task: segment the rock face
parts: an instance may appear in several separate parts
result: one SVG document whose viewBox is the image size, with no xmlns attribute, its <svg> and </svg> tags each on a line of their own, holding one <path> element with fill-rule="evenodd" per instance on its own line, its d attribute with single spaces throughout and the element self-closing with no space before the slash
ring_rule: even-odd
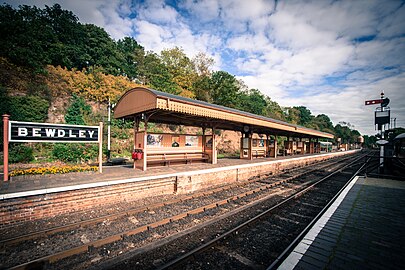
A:
<svg viewBox="0 0 405 270">
<path fill-rule="evenodd" d="M 64 116 L 67 106 L 70 104 L 68 103 L 69 99 L 60 97 L 56 97 L 58 98 L 54 98 L 49 107 L 48 112 L 48 117 L 47 122 L 52 123 L 65 123 Z"/>
</svg>

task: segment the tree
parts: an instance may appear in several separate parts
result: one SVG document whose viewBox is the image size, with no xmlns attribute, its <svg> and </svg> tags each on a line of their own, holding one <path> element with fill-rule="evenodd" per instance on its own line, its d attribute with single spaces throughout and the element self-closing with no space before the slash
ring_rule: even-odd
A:
<svg viewBox="0 0 405 270">
<path fill-rule="evenodd" d="M 210 77 L 212 73 L 212 68 L 215 62 L 213 58 L 205 54 L 205 53 L 200 52 L 195 56 L 193 57 L 192 62 L 194 69 L 198 76 L 203 77 Z"/>
<path fill-rule="evenodd" d="M 300 111 L 296 108 L 298 107 L 287 107 L 286 109 L 285 107 L 286 115 L 287 115 L 286 120 L 290 123 L 295 124 L 299 124 L 300 122 Z"/>
<path fill-rule="evenodd" d="M 323 114 L 320 114 L 313 118 L 309 125 L 310 127 L 321 131 L 330 133 L 334 134 L 335 133 L 333 125 L 330 119 L 327 115 Z"/>
<path fill-rule="evenodd" d="M 65 117 L 65 121 L 67 124 L 84 125 L 86 124 L 84 118 L 87 115 L 91 112 L 91 107 L 87 104 L 83 98 L 77 96 L 77 95 L 73 94 L 70 105 L 66 112 Z"/>
<path fill-rule="evenodd" d="M 266 96 L 266 107 L 264 113 L 265 116 L 270 117 L 276 119 L 285 121 L 286 120 L 285 115 L 282 108 L 281 107 L 277 102 L 271 100 L 271 98 Z"/>
<path fill-rule="evenodd" d="M 114 41 L 113 41 L 105 30 L 97 26 L 91 24 L 87 24 L 82 26 L 84 30 L 83 43 L 81 44 L 82 54 L 82 62 L 75 65 L 80 69 L 86 66 L 83 65 L 98 66 L 102 67 L 105 72 L 110 74 L 117 75 L 122 75 L 121 63 L 125 62 L 122 54 L 120 54 Z M 84 59 L 87 55 L 89 59 Z"/>
<path fill-rule="evenodd" d="M 260 115 L 264 115 L 267 104 L 265 97 L 259 90 L 255 89 L 251 89 L 247 91 L 242 91 L 238 96 L 238 109 L 255 114 Z"/>
<path fill-rule="evenodd" d="M 169 72 L 167 67 L 162 63 L 160 58 L 155 53 L 149 52 L 145 55 L 143 64 L 139 67 L 140 79 L 143 84 L 148 85 L 154 89 L 174 94 L 179 94 L 180 92 L 179 88 L 173 81 L 172 75 Z"/>
<path fill-rule="evenodd" d="M 299 114 L 299 118 L 298 123 L 300 125 L 305 126 L 309 125 L 313 118 L 311 111 L 304 106 L 300 106 L 296 107 L 293 107 L 298 110 Z"/>
<path fill-rule="evenodd" d="M 78 19 L 71 11 L 63 10 L 59 4 L 56 4 L 51 7 L 46 6 L 44 10 L 36 7 L 25 6 L 20 6 L 18 10 L 13 9 L 10 5 L 0 5 L 0 33 L 2 40 L 0 43 L 0 56 L 6 57 L 16 64 L 29 67 L 38 72 L 43 72 L 46 65 L 51 64 L 57 66 L 67 67 L 69 69 L 76 68 L 81 69 L 86 67 L 95 65 L 103 67 L 104 71 L 113 74 L 117 75 L 121 73 L 120 66 L 124 62 L 124 58 L 117 48 L 116 43 L 112 40 L 104 29 L 90 24 L 82 24 L 78 22 Z"/>
<path fill-rule="evenodd" d="M 217 71 L 213 73 L 213 74 L 210 80 L 210 95 L 212 99 L 213 103 L 224 106 L 235 108 L 238 106 L 238 95 L 239 93 L 238 82 L 234 76 L 224 71 Z"/>
<path fill-rule="evenodd" d="M 196 77 L 193 83 L 192 88 L 195 98 L 202 101 L 213 102 L 210 94 L 210 80 L 212 73 L 211 69 L 214 64 L 214 59 L 210 57 L 205 54 L 200 52 L 192 60 L 194 70 L 196 74 Z"/>
<path fill-rule="evenodd" d="M 43 122 L 47 119 L 47 115 L 49 106 L 49 102 L 41 97 L 29 95 L 25 96 L 9 96 L 5 88 L 0 87 L 0 114 L 9 114 L 11 120 L 17 121 L 38 122 Z"/>
<path fill-rule="evenodd" d="M 194 69 L 193 63 L 187 56 L 181 48 L 175 46 L 175 48 L 162 51 L 160 56 L 162 63 L 166 66 L 168 71 L 171 75 L 173 82 L 176 83 L 179 88 L 180 92 L 186 92 L 181 95 L 186 96 L 191 96 L 193 83 L 195 82 L 197 75 Z"/>
<path fill-rule="evenodd" d="M 145 53 L 144 48 L 140 45 L 138 43 L 134 38 L 130 37 L 125 37 L 122 39 L 117 41 L 117 47 L 120 52 L 125 60 L 122 67 L 123 70 L 129 78 L 133 80 L 139 76 L 138 66 L 142 64 Z"/>
</svg>

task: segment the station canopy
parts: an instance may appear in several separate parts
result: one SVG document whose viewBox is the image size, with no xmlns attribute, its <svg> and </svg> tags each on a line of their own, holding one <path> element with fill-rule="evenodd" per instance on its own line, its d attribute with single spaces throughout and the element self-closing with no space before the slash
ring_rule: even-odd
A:
<svg viewBox="0 0 405 270">
<path fill-rule="evenodd" d="M 335 136 L 331 134 L 288 123 L 270 118 L 226 107 L 175 95 L 147 88 L 137 87 L 126 92 L 120 99 L 114 109 L 114 117 L 118 119 L 145 119 L 149 122 L 200 127 L 239 131 L 243 133 L 246 132 L 251 132 L 259 134 L 274 135 L 307 138 L 326 138 L 331 139 Z"/>
</svg>

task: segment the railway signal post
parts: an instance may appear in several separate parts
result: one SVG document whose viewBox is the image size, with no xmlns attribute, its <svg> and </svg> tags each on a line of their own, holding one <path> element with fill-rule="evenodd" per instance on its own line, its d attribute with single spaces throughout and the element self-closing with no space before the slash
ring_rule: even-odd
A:
<svg viewBox="0 0 405 270">
<path fill-rule="evenodd" d="M 381 139 L 379 144 L 380 146 L 380 169 L 382 172 L 384 165 L 384 144 L 387 142 L 384 140 L 384 136 L 385 126 L 390 123 L 390 109 L 388 105 L 390 101 L 388 98 L 384 98 L 384 92 L 381 92 L 381 98 L 376 100 L 371 100 L 365 101 L 365 105 L 370 105 L 381 104 L 381 106 L 376 108 L 375 111 L 375 125 L 377 125 L 377 128 L 379 132 L 380 130 Z"/>
</svg>

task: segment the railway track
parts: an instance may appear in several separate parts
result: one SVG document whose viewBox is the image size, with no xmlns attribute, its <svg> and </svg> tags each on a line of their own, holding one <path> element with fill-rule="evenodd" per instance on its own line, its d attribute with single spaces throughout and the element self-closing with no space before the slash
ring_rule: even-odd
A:
<svg viewBox="0 0 405 270">
<path fill-rule="evenodd" d="M 272 264 L 269 268 L 273 270 L 284 257 L 301 238 L 304 234 L 323 212 L 328 207 L 329 203 L 324 206 L 320 201 L 324 201 L 332 202 L 337 196 L 335 193 L 336 189 L 342 190 L 365 165 L 360 166 L 357 162 L 353 162 L 313 183 L 309 186 L 285 199 L 267 210 L 253 217 L 240 225 L 229 230 L 216 238 L 161 266 L 157 269 L 267 269 L 271 262 Z M 280 242 L 288 243 L 288 239 L 280 239 L 280 235 L 287 236 L 293 231 L 297 232 L 299 228 L 302 228 L 302 223 L 307 223 L 311 221 L 306 227 L 282 253 L 280 250 Z M 352 172 L 353 176 L 348 180 L 341 177 L 338 173 L 345 169 Z M 289 229 L 282 228 L 286 224 L 290 224 Z M 274 255 L 280 252 L 282 254 L 277 257 Z M 335 182 L 326 181 L 334 178 Z M 322 189 L 318 185 L 325 185 Z M 354 168 L 353 169 L 353 165 L 358 165 Z M 323 207 L 322 211 L 318 210 Z"/>
<path fill-rule="evenodd" d="M 206 213 L 213 209 L 228 207 L 235 208 L 241 204 L 248 204 L 255 200 L 268 200 L 268 197 L 274 197 L 277 192 L 281 194 L 280 189 L 287 189 L 284 185 L 298 178 L 303 177 L 311 172 L 315 172 L 321 170 L 334 169 L 339 163 L 347 161 L 347 158 L 319 163 L 312 166 L 311 170 L 300 168 L 295 168 L 284 174 L 277 175 L 270 180 L 262 178 L 252 181 L 219 188 L 163 203 L 158 203 L 145 208 L 132 209 L 124 212 L 92 219 L 81 222 L 48 229 L 38 232 L 2 240 L 1 244 L 3 253 L 13 264 L 3 264 L 7 267 L 13 267 L 17 269 L 26 269 L 35 265 L 47 265 L 48 268 L 53 268 L 52 264 L 67 258 L 85 253 L 97 253 L 97 250 L 104 250 L 106 245 L 114 245 L 119 242 L 127 242 L 130 237 L 136 236 L 142 238 L 165 225 L 179 223 L 197 216 L 202 213 Z M 83 230 L 98 230 L 103 227 L 107 227 L 106 223 L 111 227 L 110 231 L 120 232 L 107 235 L 101 234 L 98 238 L 89 240 Z M 165 212 L 172 208 L 178 208 L 175 214 L 170 213 L 162 218 L 154 219 L 149 217 L 158 212 Z M 81 240 L 74 245 L 69 243 L 61 245 L 62 239 L 77 237 Z M 43 246 L 59 246 L 48 255 L 43 256 Z M 23 255 L 21 252 L 6 254 L 10 250 L 20 250 L 24 249 Z M 123 220 L 126 225 L 115 225 Z M 300 187 L 308 183 L 299 183 Z M 13 255 L 18 257 L 24 259 L 16 259 Z M 191 209 L 186 205 L 193 205 Z"/>
</svg>

